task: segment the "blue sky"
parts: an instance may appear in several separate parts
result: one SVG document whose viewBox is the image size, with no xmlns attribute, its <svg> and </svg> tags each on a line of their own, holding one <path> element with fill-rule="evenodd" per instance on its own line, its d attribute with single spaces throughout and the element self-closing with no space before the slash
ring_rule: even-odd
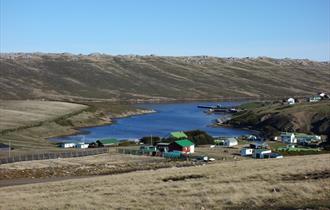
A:
<svg viewBox="0 0 330 210">
<path fill-rule="evenodd" d="M 287 57 L 294 58 L 308 58 L 314 60 L 330 60 L 330 0 L 184 0 L 39 0 L 0 0 L 1 4 L 0 48 L 1 52 L 66 52 L 87 54 L 94 52 L 113 54 L 148 54 L 180 56 L 185 55 L 207 55 L 225 57 L 267 56 L 279 58 Z"/>
</svg>

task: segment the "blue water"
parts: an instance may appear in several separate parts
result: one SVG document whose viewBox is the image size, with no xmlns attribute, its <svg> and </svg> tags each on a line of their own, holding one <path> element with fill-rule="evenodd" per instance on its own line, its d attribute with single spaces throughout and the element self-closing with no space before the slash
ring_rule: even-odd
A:
<svg viewBox="0 0 330 210">
<path fill-rule="evenodd" d="M 220 104 L 223 106 L 234 106 L 240 104 L 240 102 L 205 102 L 199 103 L 196 102 L 192 103 L 182 103 L 160 104 L 148 104 L 138 105 L 142 108 L 152 109 L 157 112 L 149 114 L 117 119 L 115 124 L 110 125 L 86 128 L 80 129 L 81 134 L 49 139 L 56 142 L 75 141 L 80 141 L 91 142 L 101 138 L 133 139 L 138 139 L 144 136 L 157 136 L 164 137 L 173 131 L 181 131 L 199 129 L 207 132 L 213 136 L 237 136 L 251 133 L 250 131 L 230 128 L 225 128 L 219 127 L 215 128 L 210 126 L 215 119 L 224 115 L 222 114 L 207 114 L 203 112 L 206 109 L 197 108 L 197 105 L 215 105 Z"/>
</svg>

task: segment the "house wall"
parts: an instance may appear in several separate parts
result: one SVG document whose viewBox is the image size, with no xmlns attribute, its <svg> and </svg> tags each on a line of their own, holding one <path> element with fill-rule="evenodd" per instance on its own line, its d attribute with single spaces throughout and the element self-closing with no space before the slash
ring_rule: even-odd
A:
<svg viewBox="0 0 330 210">
<path fill-rule="evenodd" d="M 169 147 L 169 151 L 174 151 L 174 150 L 178 151 L 182 151 L 183 149 L 183 148 L 174 142 L 170 144 Z"/>
<path fill-rule="evenodd" d="M 75 147 L 75 144 L 73 143 L 65 143 L 61 145 L 63 148 L 71 148 Z"/>
<path fill-rule="evenodd" d="M 253 153 L 253 157 L 256 158 L 258 158 L 263 159 L 265 155 L 270 155 L 271 154 L 271 150 L 267 150 L 265 151 L 257 152 Z"/>
<path fill-rule="evenodd" d="M 193 144 L 191 147 L 190 145 L 190 153 L 194 153 L 195 147 Z"/>
<path fill-rule="evenodd" d="M 174 142 L 175 143 L 171 143 L 168 148 L 169 148 L 169 151 L 180 151 L 186 153 L 194 153 L 194 149 L 195 149 L 194 145 L 192 145 L 189 147 L 182 147 Z"/>
<path fill-rule="evenodd" d="M 241 156 L 243 156 L 252 155 L 253 153 L 253 149 L 242 149 L 240 152 Z"/>
<path fill-rule="evenodd" d="M 224 146 L 230 147 L 235 146 L 239 143 L 236 142 L 226 141 L 224 142 Z"/>
<path fill-rule="evenodd" d="M 83 148 L 82 149 L 88 148 L 89 145 L 87 144 L 80 144 L 75 147 L 79 148 Z"/>
</svg>

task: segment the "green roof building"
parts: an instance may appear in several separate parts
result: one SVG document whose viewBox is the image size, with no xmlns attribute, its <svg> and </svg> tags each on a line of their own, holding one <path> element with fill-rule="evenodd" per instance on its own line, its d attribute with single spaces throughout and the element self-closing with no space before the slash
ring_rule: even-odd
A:
<svg viewBox="0 0 330 210">
<path fill-rule="evenodd" d="M 190 154 L 190 153 L 194 153 L 194 145 L 195 147 L 194 143 L 187 139 L 182 139 L 184 140 L 180 140 L 172 142 L 169 146 L 169 151 L 179 151 L 183 153 Z"/>
<path fill-rule="evenodd" d="M 170 138 L 171 137 L 175 139 L 186 139 L 189 137 L 183 132 L 171 132 L 170 134 Z"/>
</svg>

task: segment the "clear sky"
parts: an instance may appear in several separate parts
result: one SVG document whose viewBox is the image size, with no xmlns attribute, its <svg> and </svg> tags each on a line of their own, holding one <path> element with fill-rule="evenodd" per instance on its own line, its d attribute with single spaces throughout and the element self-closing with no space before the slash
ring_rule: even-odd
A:
<svg viewBox="0 0 330 210">
<path fill-rule="evenodd" d="M 294 58 L 308 58 L 314 60 L 330 60 L 330 0 L 167 0 L 1 0 L 1 27 L 0 48 L 1 52 L 66 52 L 86 54 L 96 52 L 111 54 L 149 54 L 178 56 L 183 55 L 207 55 L 225 57 L 267 56 L 281 58 L 287 57 Z"/>
</svg>

